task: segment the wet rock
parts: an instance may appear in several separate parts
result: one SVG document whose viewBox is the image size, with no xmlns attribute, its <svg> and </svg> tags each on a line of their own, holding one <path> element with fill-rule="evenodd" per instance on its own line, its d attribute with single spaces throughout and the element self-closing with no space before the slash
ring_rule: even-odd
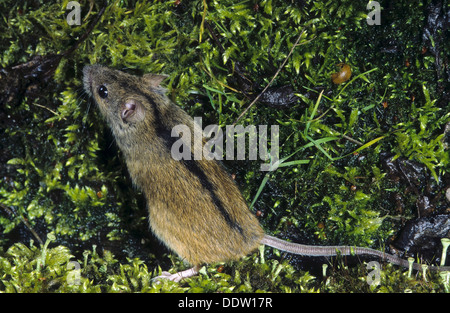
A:
<svg viewBox="0 0 450 313">
<path fill-rule="evenodd" d="M 292 104 L 298 101 L 299 99 L 294 93 L 292 86 L 287 85 L 279 87 L 273 87 L 269 88 L 263 93 L 259 99 L 259 101 L 272 107 L 279 108 L 288 108 Z"/>
<path fill-rule="evenodd" d="M 422 182 L 426 181 L 429 177 L 425 166 L 415 161 L 406 159 L 401 157 L 394 160 L 394 156 L 390 154 L 382 152 L 380 157 L 383 167 L 387 172 L 389 178 L 395 181 L 401 181 L 399 180 L 407 181 L 411 187 L 412 187 L 416 190 L 421 186 Z"/>
<path fill-rule="evenodd" d="M 408 221 L 398 237 L 395 240 L 392 244 L 393 248 L 400 252 L 405 252 L 408 254 L 414 255 L 418 253 L 427 259 L 440 258 L 440 251 L 442 251 L 441 238 L 450 236 L 450 214 L 434 214 L 432 215 L 414 220 Z"/>
<path fill-rule="evenodd" d="M 429 197 L 424 195 L 420 195 L 417 200 L 416 202 L 416 206 L 418 210 L 419 214 L 419 216 L 425 216 L 429 214 L 434 211 L 434 206 L 431 202 Z"/>
<path fill-rule="evenodd" d="M 387 174 L 388 178 L 397 183 L 407 185 L 406 193 L 410 192 L 417 197 L 416 202 L 418 217 L 422 217 L 430 214 L 436 211 L 437 203 L 440 201 L 441 189 L 431 177 L 426 166 L 415 161 L 406 159 L 401 157 L 394 160 L 394 156 L 387 153 L 381 153 L 380 159 L 383 167 Z M 397 207 L 404 208 L 404 206 L 398 201 L 406 198 L 405 195 L 395 195 L 394 201 L 396 201 Z"/>
</svg>

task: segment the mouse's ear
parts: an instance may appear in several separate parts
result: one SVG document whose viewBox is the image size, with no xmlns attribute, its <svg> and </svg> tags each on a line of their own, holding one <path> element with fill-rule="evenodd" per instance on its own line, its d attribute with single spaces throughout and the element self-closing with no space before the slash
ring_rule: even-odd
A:
<svg viewBox="0 0 450 313">
<path fill-rule="evenodd" d="M 149 73 L 142 76 L 142 81 L 143 79 L 144 83 L 152 87 L 159 87 L 161 82 L 168 77 L 168 75 L 156 74 Z"/>
<path fill-rule="evenodd" d="M 121 108 L 121 115 L 122 121 L 126 123 L 131 122 L 138 122 L 143 120 L 144 119 L 144 115 L 145 113 L 141 102 L 137 101 L 133 99 L 127 99 L 123 104 Z"/>
</svg>

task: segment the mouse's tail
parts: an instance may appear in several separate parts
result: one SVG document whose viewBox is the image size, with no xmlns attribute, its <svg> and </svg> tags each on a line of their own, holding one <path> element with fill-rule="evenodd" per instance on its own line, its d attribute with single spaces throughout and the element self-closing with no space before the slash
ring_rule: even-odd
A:
<svg viewBox="0 0 450 313">
<path fill-rule="evenodd" d="M 261 241 L 262 244 L 267 245 L 280 250 L 295 254 L 307 256 L 322 256 L 353 255 L 366 255 L 375 256 L 400 266 L 408 268 L 409 266 L 409 262 L 397 256 L 373 249 L 369 248 L 348 246 L 316 246 L 299 244 L 290 242 L 267 235 L 265 235 Z M 450 271 L 450 266 L 429 266 L 429 269 L 435 270 L 446 271 Z M 413 267 L 416 271 L 421 269 L 421 265 L 414 262 Z"/>
</svg>

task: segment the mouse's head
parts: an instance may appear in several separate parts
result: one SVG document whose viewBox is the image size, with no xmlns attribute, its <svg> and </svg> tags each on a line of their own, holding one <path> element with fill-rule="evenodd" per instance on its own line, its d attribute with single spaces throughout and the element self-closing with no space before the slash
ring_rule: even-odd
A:
<svg viewBox="0 0 450 313">
<path fill-rule="evenodd" d="M 100 111 L 115 134 L 116 138 L 128 135 L 139 129 L 139 124 L 144 123 L 146 118 L 150 121 L 152 120 L 151 112 L 152 108 L 149 102 L 148 94 L 149 92 L 159 98 L 163 96 L 163 89 L 159 86 L 162 80 L 167 77 L 163 75 L 147 74 L 140 77 L 132 75 L 116 70 L 111 69 L 100 65 L 89 65 L 84 67 L 83 72 L 83 78 L 84 88 L 88 94 L 92 96 L 99 107 Z"/>
</svg>

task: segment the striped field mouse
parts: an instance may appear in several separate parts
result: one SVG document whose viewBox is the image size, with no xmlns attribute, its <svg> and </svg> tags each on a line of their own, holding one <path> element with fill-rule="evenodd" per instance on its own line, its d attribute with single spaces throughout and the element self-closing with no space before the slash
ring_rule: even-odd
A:
<svg viewBox="0 0 450 313">
<path fill-rule="evenodd" d="M 154 74 L 135 76 L 99 65 L 88 65 L 83 68 L 83 81 L 85 90 L 94 99 L 111 130 L 122 153 L 134 185 L 142 191 L 145 196 L 149 213 L 150 226 L 155 235 L 168 247 L 193 266 L 191 269 L 174 274 L 163 272 L 159 278 L 165 278 L 176 281 L 197 274 L 201 264 L 238 259 L 252 252 L 263 244 L 291 253 L 310 256 L 359 255 L 371 255 L 401 266 L 409 267 L 408 261 L 394 255 L 368 248 L 345 246 L 317 246 L 303 245 L 285 241 L 265 234 L 257 219 L 252 213 L 234 181 L 217 159 L 174 159 L 171 154 L 171 149 L 177 138 L 172 136 L 173 126 L 186 124 L 193 133 L 196 126 L 193 119 L 165 95 L 165 90 L 159 85 L 167 76 Z M 450 267 L 429 266 L 430 269 L 449 270 Z M 420 264 L 414 264 L 414 269 L 419 270 Z M 189 143 L 193 152 L 195 143 Z"/>
</svg>

